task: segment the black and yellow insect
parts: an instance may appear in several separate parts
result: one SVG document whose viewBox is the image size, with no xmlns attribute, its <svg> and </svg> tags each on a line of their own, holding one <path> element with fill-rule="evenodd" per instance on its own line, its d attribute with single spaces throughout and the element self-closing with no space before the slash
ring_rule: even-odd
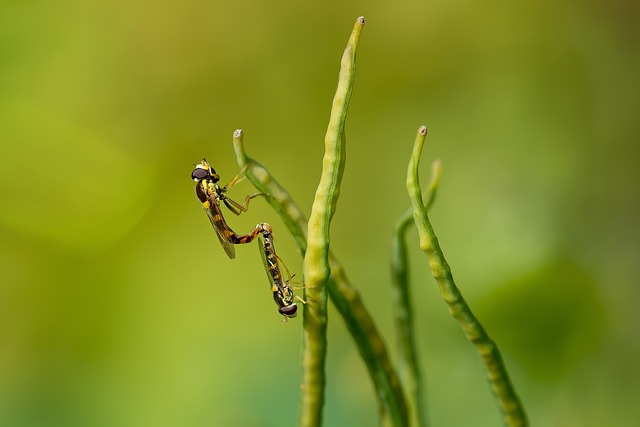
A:
<svg viewBox="0 0 640 427">
<path fill-rule="evenodd" d="M 196 183 L 195 192 L 222 246 L 229 258 L 235 258 L 235 245 L 249 243 L 259 236 L 260 252 L 271 287 L 274 300 L 278 306 L 278 310 L 285 320 L 296 317 L 297 313 L 297 305 L 295 300 L 306 303 L 303 299 L 295 295 L 289 284 L 292 277 L 275 251 L 272 228 L 268 223 L 257 224 L 250 233 L 243 235 L 236 234 L 229 226 L 225 220 L 220 207 L 221 202 L 236 215 L 246 211 L 250 200 L 264 193 L 256 193 L 246 196 L 244 204 L 240 204 L 227 197 L 225 193 L 232 186 L 244 178 L 242 171 L 227 184 L 223 187 L 218 186 L 219 176 L 204 157 L 201 162 L 195 166 L 191 176 Z M 280 267 L 281 262 L 287 273 L 287 280 L 283 279 Z"/>
<path fill-rule="evenodd" d="M 244 179 L 243 170 L 222 188 L 218 184 L 220 177 L 210 165 L 204 157 L 201 162 L 196 165 L 191 175 L 192 179 L 197 182 L 195 188 L 196 194 L 206 214 L 209 219 L 222 246 L 226 253 L 231 259 L 235 258 L 235 244 L 241 244 L 250 243 L 261 231 L 258 224 L 250 233 L 243 235 L 238 235 L 229 227 L 225 220 L 220 207 L 221 201 L 232 212 L 237 215 L 247 211 L 249 202 L 252 198 L 265 194 L 261 193 L 254 193 L 246 196 L 244 204 L 240 204 L 227 197 L 225 194 L 230 187 Z"/>
<path fill-rule="evenodd" d="M 290 281 L 292 277 L 283 262 L 282 264 L 287 272 L 287 279 L 283 280 L 282 273 L 280 267 L 281 259 L 277 256 L 273 242 L 273 233 L 269 224 L 263 223 L 256 226 L 260 228 L 260 234 L 259 239 L 261 256 L 270 282 L 274 300 L 278 306 L 279 313 L 283 315 L 285 322 L 289 318 L 294 318 L 297 314 L 297 305 L 294 300 L 306 303 L 302 298 L 295 296 L 293 290 L 289 285 Z"/>
</svg>

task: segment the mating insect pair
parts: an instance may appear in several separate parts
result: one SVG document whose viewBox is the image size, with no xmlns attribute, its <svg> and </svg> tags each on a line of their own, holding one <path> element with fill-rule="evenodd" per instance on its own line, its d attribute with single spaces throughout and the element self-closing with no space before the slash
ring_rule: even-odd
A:
<svg viewBox="0 0 640 427">
<path fill-rule="evenodd" d="M 286 268 L 288 278 L 284 280 L 281 273 L 280 264 L 281 260 L 276 254 L 273 242 L 273 232 L 271 226 L 266 223 L 259 223 L 250 233 L 243 235 L 238 235 L 229 227 L 225 220 L 220 205 L 222 201 L 235 215 L 247 211 L 250 200 L 265 193 L 254 193 L 246 196 L 244 204 L 240 204 L 227 197 L 225 193 L 230 187 L 244 179 L 244 169 L 226 185 L 222 188 L 218 184 L 220 177 L 203 157 L 192 173 L 192 178 L 196 183 L 195 192 L 202 205 L 225 252 L 231 259 L 235 258 L 235 245 L 249 243 L 259 236 L 260 252 L 271 286 L 274 299 L 278 306 L 279 313 L 283 315 L 285 321 L 296 316 L 297 308 L 296 299 L 304 303 L 306 302 L 299 297 L 295 296 L 289 284 L 292 277 Z"/>
</svg>

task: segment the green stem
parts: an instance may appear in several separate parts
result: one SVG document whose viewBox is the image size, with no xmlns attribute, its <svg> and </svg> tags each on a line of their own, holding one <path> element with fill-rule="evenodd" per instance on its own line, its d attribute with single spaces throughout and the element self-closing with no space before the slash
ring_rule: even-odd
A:
<svg viewBox="0 0 640 427">
<path fill-rule="evenodd" d="M 331 275 L 327 288 L 329 296 L 345 323 L 367 368 L 375 388 L 382 426 L 407 427 L 407 410 L 399 380 L 390 360 L 386 345 L 373 319 L 366 309 L 357 289 L 348 279 L 341 264 L 333 254 L 329 252 Z M 243 142 L 243 133 L 238 129 L 234 134 L 234 148 L 236 153 L 238 166 L 245 169 L 247 177 L 258 191 L 268 195 L 266 200 L 279 215 L 294 239 L 300 252 L 304 257 L 307 247 L 307 218 L 283 187 L 275 180 L 264 166 L 247 156 Z"/>
<path fill-rule="evenodd" d="M 392 240 L 391 262 L 392 278 L 392 294 L 394 298 L 394 309 L 396 333 L 399 339 L 401 357 L 400 362 L 400 372 L 412 420 L 411 425 L 421 427 L 426 427 L 428 423 L 425 392 L 421 367 L 419 360 L 414 330 L 414 321 L 408 275 L 408 263 L 406 233 L 413 221 L 413 212 L 410 207 L 400 218 L 394 228 Z M 429 195 L 425 206 L 428 210 L 434 203 L 441 176 L 441 162 L 437 160 L 432 163 L 432 178 L 429 188 Z"/>
<path fill-rule="evenodd" d="M 420 246 L 427 256 L 432 273 L 438 285 L 442 297 L 447 304 L 451 314 L 460 324 L 468 340 L 472 342 L 482 359 L 489 382 L 502 412 L 505 425 L 514 427 L 527 426 L 527 421 L 524 409 L 511 383 L 497 345 L 490 338 L 463 298 L 455 283 L 449 266 L 439 245 L 438 241 L 423 204 L 418 175 L 418 168 L 421 154 L 426 137 L 426 127 L 422 126 L 418 131 L 408 167 L 406 184 L 412 204 L 415 223 L 418 230 L 420 241 Z"/>
<path fill-rule="evenodd" d="M 305 298 L 310 302 L 304 306 L 303 332 L 302 377 L 302 395 L 299 425 L 303 427 L 319 427 L 322 422 L 322 409 L 324 405 L 327 314 L 327 298 L 326 283 L 330 275 L 330 269 L 328 257 L 330 242 L 330 224 L 336 208 L 345 162 L 345 146 L 346 142 L 344 128 L 355 75 L 355 55 L 358 41 L 365 21 L 361 16 L 356 22 L 342 58 L 338 85 L 333 101 L 329 123 L 325 138 L 325 151 L 322 171 L 308 223 L 307 242 L 307 249 L 304 259 Z"/>
</svg>

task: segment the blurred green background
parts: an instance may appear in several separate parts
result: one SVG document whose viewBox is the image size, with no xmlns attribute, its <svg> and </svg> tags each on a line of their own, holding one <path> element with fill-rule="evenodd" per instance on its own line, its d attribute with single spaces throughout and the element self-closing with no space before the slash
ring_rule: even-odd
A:
<svg viewBox="0 0 640 427">
<path fill-rule="evenodd" d="M 396 355 L 390 303 L 388 260 L 391 226 L 409 204 L 403 179 L 416 130 L 423 123 L 430 128 L 422 175 L 426 185 L 430 159 L 442 158 L 445 176 L 431 218 L 461 290 L 500 348 L 533 426 L 624 426 L 640 419 L 640 336 L 638 330 L 640 212 L 638 122 L 640 107 L 640 11 L 637 2 L 359 1 L 305 4 L 301 2 L 113 1 L 6 1 L 0 7 L 0 426 L 65 426 L 291 426 L 296 424 L 299 391 L 301 318 L 283 325 L 271 297 L 255 244 L 237 248 L 237 260 L 227 260 L 195 198 L 190 174 L 194 163 L 206 155 L 225 182 L 238 172 L 231 142 L 233 130 L 243 128 L 248 153 L 266 165 L 308 213 L 320 172 L 323 140 L 341 55 L 357 15 L 368 18 L 358 49 L 358 70 L 347 127 L 348 158 L 341 196 L 332 229 L 332 244 Z M 431 422 L 435 426 L 496 426 L 501 422 L 478 357 L 441 301 L 415 237 L 411 254 L 420 347 L 426 375 Z M 369 378 L 341 319 L 330 310 L 326 426 L 377 425 L 376 403 Z M 279 253 L 293 272 L 301 273 L 301 259 L 278 217 L 259 198 L 242 217 L 227 216 L 233 229 L 243 233 L 262 220 L 274 225 Z M 246 180 L 229 192 L 238 201 L 253 190 Z"/>
</svg>

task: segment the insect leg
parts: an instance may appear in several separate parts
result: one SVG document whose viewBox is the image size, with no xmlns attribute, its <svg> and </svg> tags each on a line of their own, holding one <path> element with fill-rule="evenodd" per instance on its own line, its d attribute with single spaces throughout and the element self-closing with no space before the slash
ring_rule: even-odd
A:
<svg viewBox="0 0 640 427">
<path fill-rule="evenodd" d="M 246 196 L 244 203 L 240 204 L 231 199 L 227 197 L 222 198 L 223 203 L 225 204 L 230 211 L 237 215 L 248 210 L 249 205 L 249 201 L 254 198 L 260 196 L 266 196 L 266 193 L 253 193 Z"/>
<path fill-rule="evenodd" d="M 225 193 L 229 188 L 245 179 L 246 177 L 245 172 L 248 168 L 248 164 L 247 164 L 239 171 L 237 175 L 232 178 L 221 190 Z"/>
<path fill-rule="evenodd" d="M 306 304 L 310 302 L 309 300 L 305 300 L 299 296 L 297 295 L 296 294 L 295 299 L 303 304 Z"/>
</svg>

